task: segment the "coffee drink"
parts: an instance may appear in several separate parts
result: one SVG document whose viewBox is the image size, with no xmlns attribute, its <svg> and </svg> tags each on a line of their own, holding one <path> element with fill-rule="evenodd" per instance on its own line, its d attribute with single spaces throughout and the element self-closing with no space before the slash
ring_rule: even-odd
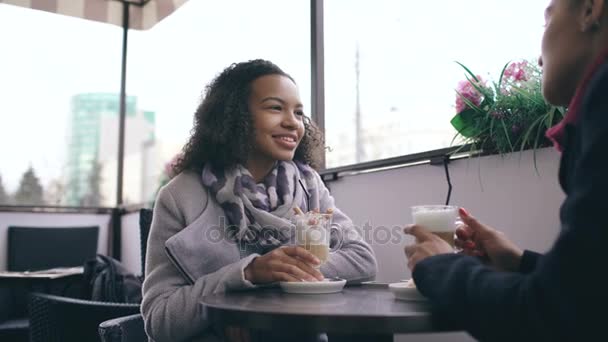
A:
<svg viewBox="0 0 608 342">
<path fill-rule="evenodd" d="M 439 237 L 445 241 L 453 247 L 455 246 L 454 240 L 455 240 L 453 231 L 433 231 L 431 233 Z"/>
<path fill-rule="evenodd" d="M 329 246 L 326 244 L 304 244 L 299 246 L 305 249 L 318 258 L 321 263 L 323 263 L 327 261 L 329 253 Z"/>
</svg>

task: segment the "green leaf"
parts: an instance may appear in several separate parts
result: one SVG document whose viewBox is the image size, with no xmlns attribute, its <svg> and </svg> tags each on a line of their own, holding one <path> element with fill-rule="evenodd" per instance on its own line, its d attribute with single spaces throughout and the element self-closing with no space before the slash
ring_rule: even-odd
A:
<svg viewBox="0 0 608 342">
<path fill-rule="evenodd" d="M 456 129 L 459 134 L 467 138 L 471 138 L 475 136 L 479 131 L 475 128 L 473 115 L 474 111 L 470 109 L 467 109 L 455 115 L 450 122 L 451 122 L 452 126 Z"/>
<path fill-rule="evenodd" d="M 455 92 L 461 97 L 463 101 L 467 106 L 468 107 L 481 114 L 485 114 L 485 111 L 481 108 L 472 102 L 457 91 Z M 465 111 L 467 110 L 469 109 L 465 109 Z"/>
<path fill-rule="evenodd" d="M 472 79 L 468 77 L 470 76 L 465 75 L 466 80 L 473 86 L 475 90 L 476 90 L 482 95 L 485 97 L 487 97 L 488 96 L 486 88 L 479 85 L 479 80 L 475 78 L 474 80 L 470 80 Z"/>
<path fill-rule="evenodd" d="M 536 151 L 538 146 L 538 142 L 540 137 L 540 133 L 542 132 L 542 125 L 539 124 L 538 127 L 537 133 L 534 144 L 533 149 L 533 155 L 534 165 L 537 175 L 541 175 L 540 174 L 538 170 L 536 155 Z"/>
<path fill-rule="evenodd" d="M 543 105 L 545 104 L 544 100 L 541 99 L 537 97 L 530 93 L 530 91 L 517 86 L 514 86 L 510 89 L 518 95 L 524 97 L 525 99 L 535 103 L 537 105 Z"/>
<path fill-rule="evenodd" d="M 455 133 L 450 143 L 450 146 L 453 146 L 457 138 L 461 136 L 461 134 L 457 132 L 456 135 Z"/>
<path fill-rule="evenodd" d="M 540 124 L 540 123 L 543 119 L 542 115 L 541 117 L 537 118 L 528 128 L 521 141 L 521 146 L 520 151 L 523 151 L 528 144 L 532 145 L 530 139 L 530 137 L 536 126 Z"/>
<path fill-rule="evenodd" d="M 554 107 L 552 107 L 543 117 L 545 118 L 544 122 L 545 126 L 547 129 L 551 127 L 553 121 L 556 108 Z"/>
<path fill-rule="evenodd" d="M 490 133 L 489 131 L 490 136 L 493 136 L 494 134 L 494 125 L 496 120 L 492 118 L 490 124 L 490 129 L 489 127 Z"/>
<path fill-rule="evenodd" d="M 479 82 L 479 80 L 476 76 L 476 75 L 471 72 L 466 66 L 461 63 L 457 61 L 454 62 L 456 63 L 462 67 L 476 82 Z"/>
<path fill-rule="evenodd" d="M 498 91 L 501 88 L 503 79 L 504 73 L 506 69 L 509 65 L 511 62 L 512 61 L 508 61 L 504 66 L 500 74 L 499 80 L 497 88 Z"/>
<path fill-rule="evenodd" d="M 501 121 L 505 134 L 505 136 L 507 140 L 511 150 L 512 152 L 514 149 L 509 136 L 508 130 L 504 122 L 505 121 Z"/>
</svg>

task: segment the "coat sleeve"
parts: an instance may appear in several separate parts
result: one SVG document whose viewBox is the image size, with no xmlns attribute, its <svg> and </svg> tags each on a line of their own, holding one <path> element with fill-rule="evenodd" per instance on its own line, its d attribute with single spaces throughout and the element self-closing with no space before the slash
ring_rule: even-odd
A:
<svg viewBox="0 0 608 342">
<path fill-rule="evenodd" d="M 485 341 L 588 341 L 597 340 L 597 336 L 605 336 L 605 309 L 608 305 L 607 272 L 608 257 L 605 251 L 608 244 L 608 198 L 608 113 L 608 76 L 605 67 L 602 78 L 593 85 L 584 106 L 585 110 L 578 127 L 581 141 L 579 150 L 570 152 L 577 154 L 573 174 L 568 175 L 570 182 L 568 195 L 561 208 L 562 229 L 560 235 L 548 253 L 538 260 L 538 264 L 528 273 L 505 273 L 492 270 L 473 258 L 459 255 L 440 255 L 425 259 L 416 266 L 413 276 L 420 291 L 429 298 L 433 308 L 433 321 L 439 329 L 465 329 L 478 339 Z"/>
<path fill-rule="evenodd" d="M 522 256 L 520 263 L 519 271 L 520 273 L 527 274 L 531 272 L 535 269 L 539 262 L 542 257 L 542 254 L 528 250 L 525 250 Z"/>
<path fill-rule="evenodd" d="M 165 250 L 165 242 L 185 227 L 185 221 L 173 196 L 168 188 L 164 187 L 159 193 L 155 206 L 150 234 L 148 242 L 145 280 L 143 286 L 143 300 L 141 309 L 144 319 L 146 332 L 155 342 L 170 341 L 184 341 L 196 336 L 202 336 L 213 333 L 209 323 L 203 315 L 200 299 L 206 295 L 230 290 L 254 287 L 255 286 L 244 278 L 244 269 L 257 254 L 253 254 L 234 263 L 227 265 L 212 273 L 202 276 L 192 284 L 184 277 L 170 259 Z"/>
<path fill-rule="evenodd" d="M 323 183 L 319 175 L 315 173 L 316 175 L 319 192 L 320 211 L 324 212 L 331 207 L 334 211 L 332 222 L 332 239 L 331 246 L 334 251 L 330 255 L 326 263 L 321 266 L 321 271 L 325 277 L 339 277 L 345 279 L 350 282 L 357 282 L 370 280 L 374 279 L 377 271 L 377 266 L 375 256 L 373 251 L 369 244 L 365 241 L 348 216 L 335 206 L 334 199 L 327 188 Z"/>
</svg>

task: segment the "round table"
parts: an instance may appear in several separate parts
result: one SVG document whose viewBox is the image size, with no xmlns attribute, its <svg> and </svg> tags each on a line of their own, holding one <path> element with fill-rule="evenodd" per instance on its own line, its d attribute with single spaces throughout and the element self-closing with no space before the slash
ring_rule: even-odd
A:
<svg viewBox="0 0 608 342">
<path fill-rule="evenodd" d="M 396 300 L 388 288 L 382 288 L 367 286 L 344 287 L 341 293 L 315 295 L 307 294 L 290 294 L 282 292 L 279 288 L 261 289 L 247 291 L 222 293 L 203 297 L 202 302 L 204 314 L 212 323 L 221 326 L 239 326 L 256 329 L 289 332 L 295 331 L 337 333 L 390 335 L 401 333 L 412 333 L 431 332 L 429 305 L 424 301 L 408 301 Z"/>
</svg>

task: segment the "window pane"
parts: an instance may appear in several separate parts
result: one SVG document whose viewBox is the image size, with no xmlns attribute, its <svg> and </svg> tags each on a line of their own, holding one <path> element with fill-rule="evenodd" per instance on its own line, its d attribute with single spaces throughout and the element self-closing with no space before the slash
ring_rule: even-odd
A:
<svg viewBox="0 0 608 342">
<path fill-rule="evenodd" d="M 333 167 L 448 147 L 455 133 L 449 122 L 454 115 L 455 89 L 458 82 L 464 79 L 464 72 L 454 61 L 460 61 L 482 77 L 490 73 L 495 80 L 506 62 L 518 59 L 536 59 L 540 51 L 545 1 L 512 0 L 418 1 L 384 0 L 371 1 L 355 0 L 325 0 L 325 85 L 326 111 L 325 115 L 326 137 L 331 150 L 327 155 L 327 167 Z M 361 127 L 357 135 L 357 115 Z"/>
<path fill-rule="evenodd" d="M 116 169 L 109 166 L 116 160 L 116 149 L 109 148 L 115 140 L 118 125 L 117 108 L 120 73 L 121 28 L 111 25 L 3 4 L 0 8 L 0 44 L 2 48 L 0 55 L 0 116 L 3 123 L 0 127 L 0 145 L 2 149 L 0 168 L 0 204 L 37 205 L 114 206 Z"/>
<path fill-rule="evenodd" d="M 137 98 L 137 107 L 147 111 L 137 115 L 138 119 L 128 123 L 127 134 L 134 143 L 125 156 L 124 203 L 139 203 L 152 201 L 162 179 L 163 166 L 180 150 L 188 137 L 193 121 L 193 114 L 198 104 L 204 87 L 218 73 L 232 63 L 259 58 L 268 59 L 293 76 L 300 88 L 300 94 L 305 107 L 310 109 L 310 12 L 308 0 L 289 1 L 275 0 L 254 1 L 246 0 L 224 1 L 189 1 L 167 18 L 148 31 L 131 31 L 129 40 L 128 93 Z"/>
</svg>

